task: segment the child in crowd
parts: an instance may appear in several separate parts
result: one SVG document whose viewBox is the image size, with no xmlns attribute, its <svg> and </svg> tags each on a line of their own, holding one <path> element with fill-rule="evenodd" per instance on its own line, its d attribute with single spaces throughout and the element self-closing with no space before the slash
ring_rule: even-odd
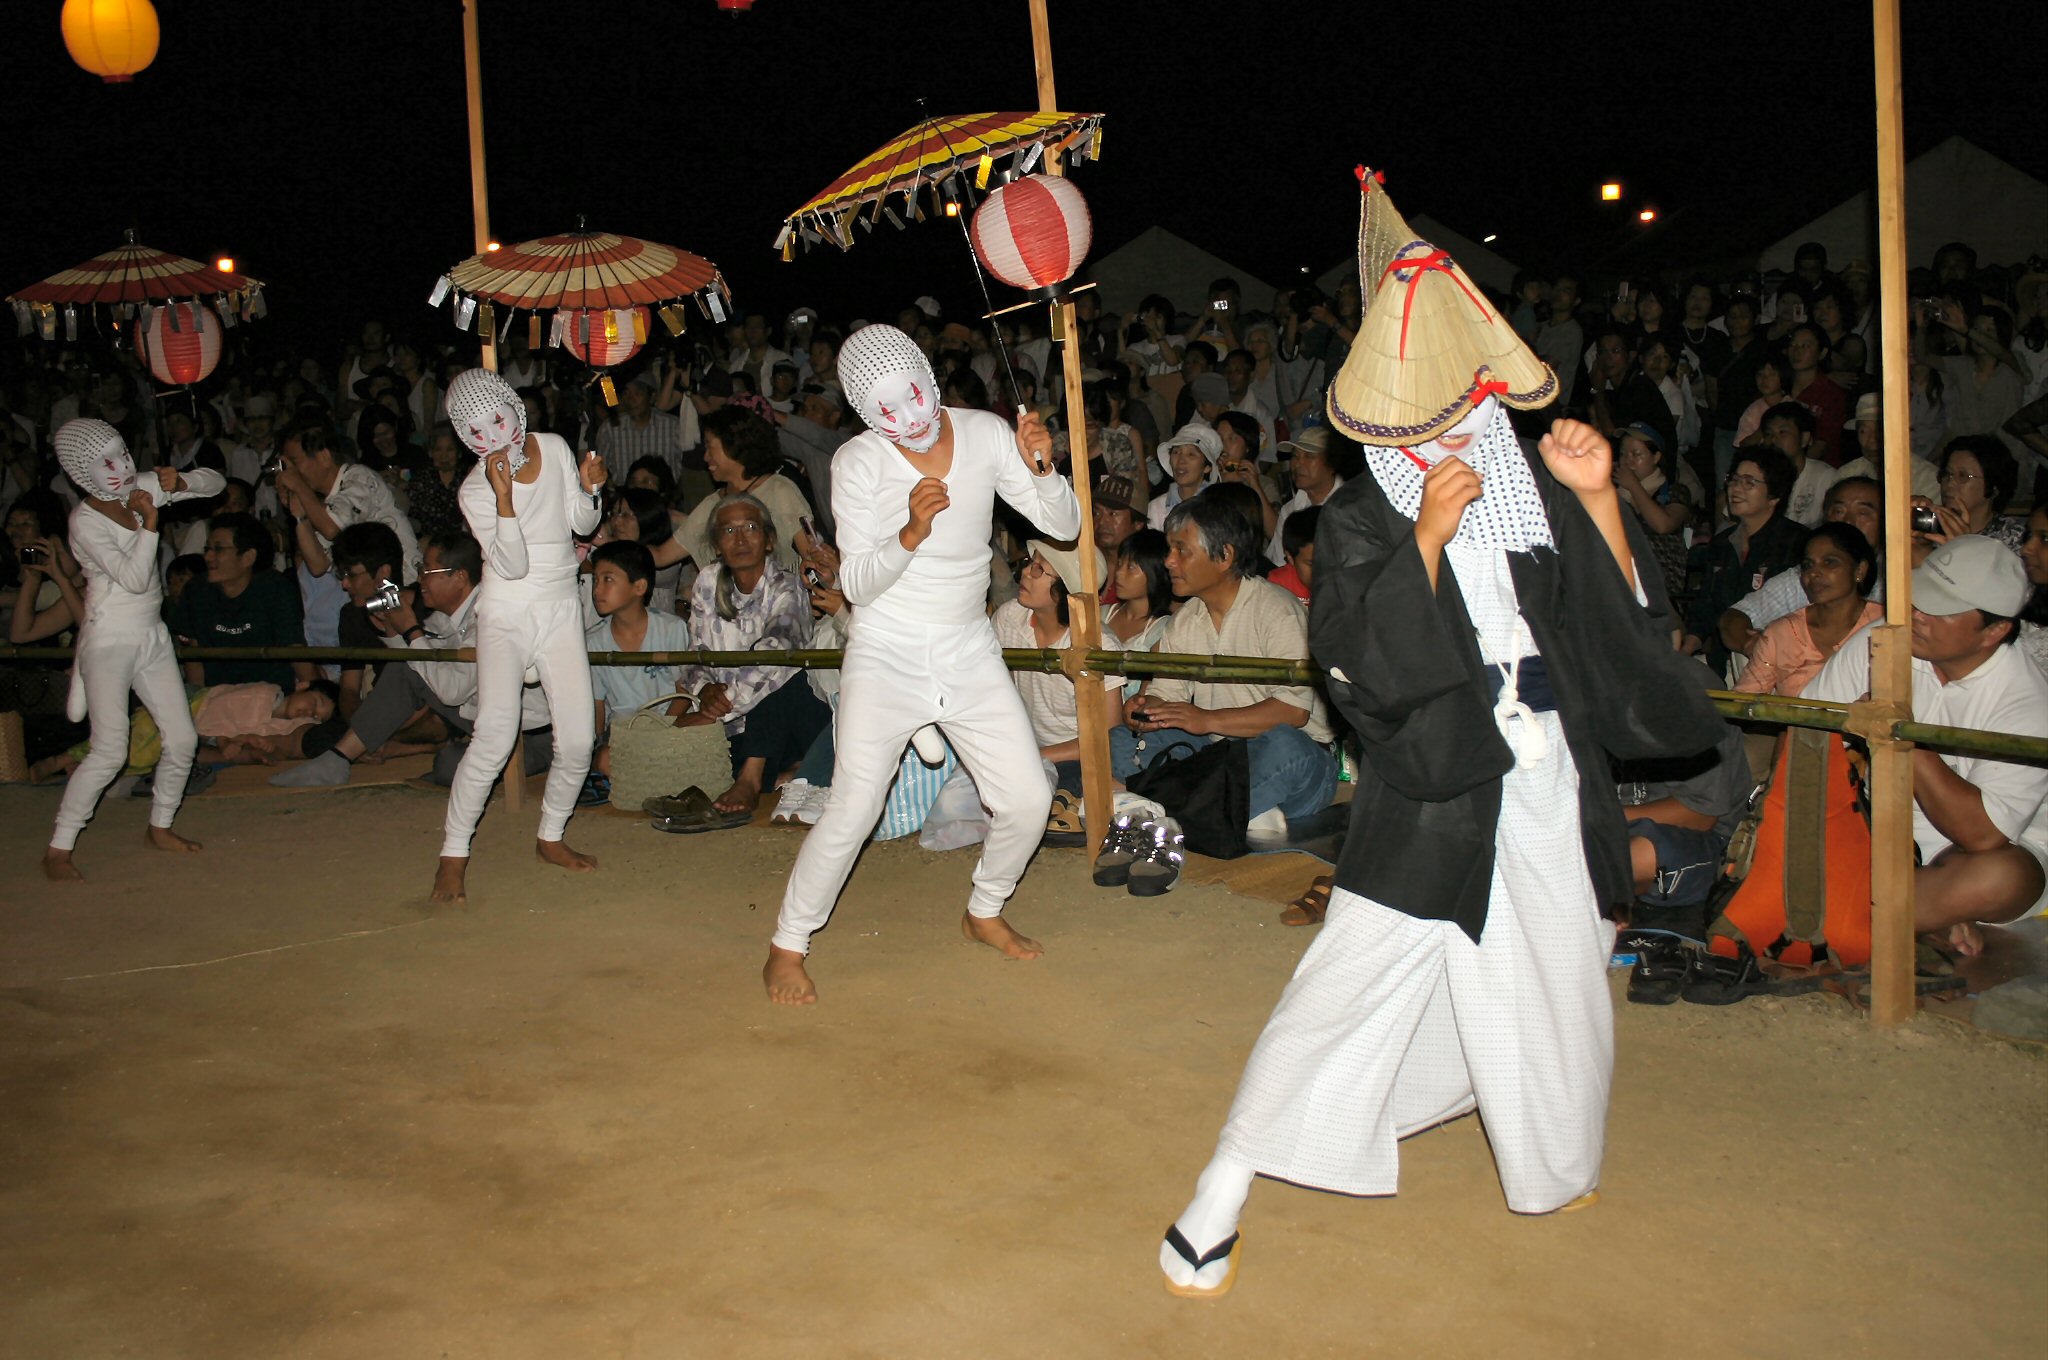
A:
<svg viewBox="0 0 2048 1360">
<path fill-rule="evenodd" d="M 658 573 L 650 550 L 638 541 L 618 540 L 603 544 L 591 554 L 592 600 L 601 620 L 586 633 L 589 651 L 657 652 L 690 648 L 689 625 L 679 616 L 649 609 L 647 601 Z M 609 796 L 610 755 L 609 723 L 631 717 L 653 700 L 678 691 L 678 668 L 670 665 L 592 666 L 596 729 L 600 742 L 584 791 L 584 801 L 595 802 Z M 665 711 L 673 718 L 689 712 L 690 701 L 678 698 Z"/>
<path fill-rule="evenodd" d="M 332 681 L 316 680 L 303 689 L 288 693 L 271 683 L 224 684 L 193 690 L 187 695 L 190 714 L 201 745 L 217 748 L 220 762 L 234 764 L 272 764 L 282 755 L 297 755 L 296 750 L 277 739 L 294 737 L 306 728 L 333 717 L 338 701 L 338 688 Z M 155 721 L 146 711 L 131 718 L 125 774 L 139 776 L 154 770 L 163 754 L 163 737 Z M 92 747 L 89 740 L 31 766 L 31 779 L 40 783 L 71 772 L 85 760 Z"/>
<path fill-rule="evenodd" d="M 1321 506 L 1310 506 L 1294 512 L 1287 517 L 1282 526 L 1284 565 L 1270 573 L 1267 579 L 1287 590 L 1305 603 L 1309 601 L 1313 575 L 1316 528 L 1321 516 Z"/>
</svg>

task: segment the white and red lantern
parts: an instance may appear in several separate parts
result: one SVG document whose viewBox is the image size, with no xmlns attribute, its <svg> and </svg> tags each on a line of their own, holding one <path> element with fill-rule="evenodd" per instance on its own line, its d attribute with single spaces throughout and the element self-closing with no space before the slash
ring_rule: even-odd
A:
<svg viewBox="0 0 2048 1360">
<path fill-rule="evenodd" d="M 223 333 L 221 322 L 211 309 L 198 302 L 176 302 L 150 309 L 135 334 L 136 350 L 158 382 L 174 386 L 190 386 L 208 377 L 219 361 Z"/>
<path fill-rule="evenodd" d="M 999 187 L 990 194 L 972 218 L 971 233 L 976 254 L 991 273 L 1016 288 L 1040 292 L 1053 289 L 1078 273 L 1092 242 L 1092 220 L 1085 198 L 1068 179 L 1032 174 Z"/>
<path fill-rule="evenodd" d="M 645 342 L 649 317 L 645 307 L 573 311 L 566 315 L 562 343 L 575 357 L 595 368 L 609 368 L 625 362 L 633 356 Z"/>
</svg>

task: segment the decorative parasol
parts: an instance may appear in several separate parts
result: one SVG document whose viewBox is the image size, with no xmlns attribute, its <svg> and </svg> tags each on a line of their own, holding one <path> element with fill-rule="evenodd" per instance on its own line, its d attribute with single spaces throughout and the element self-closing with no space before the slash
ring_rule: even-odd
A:
<svg viewBox="0 0 2048 1360">
<path fill-rule="evenodd" d="M 204 304 L 210 300 L 224 327 L 266 315 L 261 281 L 141 245 L 130 229 L 125 244 L 17 291 L 6 300 L 13 305 L 22 336 L 39 331 L 45 340 L 54 340 L 60 310 L 67 341 L 77 339 L 78 309 L 106 308 L 119 323 L 140 318 L 146 323 L 159 307 L 171 303 Z"/>
<path fill-rule="evenodd" d="M 431 307 L 450 299 L 455 324 L 466 331 L 475 320 L 479 334 L 493 341 L 507 331 L 520 311 L 529 312 L 530 345 L 541 347 L 541 312 L 554 313 L 546 344 L 567 349 L 600 369 L 624 361 L 645 342 L 650 309 L 660 316 L 672 335 L 681 335 L 687 326 L 684 303 L 693 299 L 704 316 L 717 323 L 727 320 L 730 290 L 716 265 L 687 251 L 640 238 L 580 229 L 574 232 L 548 236 L 474 255 L 455 266 L 437 282 L 428 300 Z M 604 388 L 608 400 L 613 394 L 608 378 Z"/>
<path fill-rule="evenodd" d="M 774 244 L 786 260 L 792 259 L 799 240 L 807 248 L 826 240 L 850 250 L 855 220 L 868 230 L 883 216 L 901 229 L 904 217 L 921 221 L 924 211 L 918 192 L 929 187 L 932 211 L 956 217 L 967 194 L 957 177 L 972 167 L 976 189 L 987 189 L 997 158 L 1012 157 L 1002 173 L 1005 180 L 1030 174 L 1041 162 L 1069 154 L 1077 159 L 1099 159 L 1102 113 L 993 112 L 924 120 L 863 159 L 786 217 Z"/>
</svg>

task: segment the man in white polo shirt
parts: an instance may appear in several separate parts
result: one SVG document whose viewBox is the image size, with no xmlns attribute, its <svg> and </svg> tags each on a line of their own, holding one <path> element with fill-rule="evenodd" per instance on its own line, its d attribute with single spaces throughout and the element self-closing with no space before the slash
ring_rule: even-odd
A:
<svg viewBox="0 0 2048 1360">
<path fill-rule="evenodd" d="M 1921 857 L 1915 880 L 1915 926 L 1919 932 L 1945 932 L 1965 954 L 1982 947 L 1976 922 L 2008 923 L 2048 909 L 2048 768 L 1987 757 L 1941 753 L 1921 746 L 1914 753 L 1915 842 Z M 2029 585 L 2018 557 L 1997 540 L 1970 534 L 1941 545 L 1912 574 L 1913 719 L 1917 722 L 2048 738 L 2048 681 L 2013 644 Z M 1804 697 L 1850 703 L 1869 692 L 1868 631 L 1850 638 L 1808 687 Z"/>
</svg>

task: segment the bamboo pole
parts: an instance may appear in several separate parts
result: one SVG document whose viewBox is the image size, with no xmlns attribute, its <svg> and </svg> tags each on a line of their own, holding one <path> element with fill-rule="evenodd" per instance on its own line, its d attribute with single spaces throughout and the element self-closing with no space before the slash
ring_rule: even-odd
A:
<svg viewBox="0 0 2048 1360">
<path fill-rule="evenodd" d="M 1895 720 L 1911 717 L 1910 455 L 1904 158 L 1898 0 L 1873 0 L 1878 168 L 1878 275 L 1885 468 L 1886 622 L 1871 635 L 1871 703 Z M 1912 746 L 1900 739 L 1895 724 L 1890 736 L 1872 740 L 1873 937 L 1871 1019 L 1888 1027 L 1910 1020 L 1915 1013 Z"/>
<path fill-rule="evenodd" d="M 1080 512 L 1078 555 L 1083 589 L 1069 596 L 1071 646 L 1063 668 L 1075 688 L 1086 835 L 1090 864 L 1097 855 L 1110 822 L 1113 807 L 1111 762 L 1108 738 L 1109 716 L 1101 671 L 1090 664 L 1089 655 L 1102 647 L 1100 595 L 1103 583 L 1098 576 L 1092 518 L 1092 502 L 1082 369 L 1074 307 L 1070 299 L 1056 303 L 1057 331 L 1062 343 L 1069 467 Z M 1034 64 L 1040 112 L 1055 112 L 1058 107 L 1046 0 L 1029 0 Z M 1066 166 L 1055 157 L 1047 157 L 1046 173 L 1061 176 Z"/>
<path fill-rule="evenodd" d="M 473 250 L 478 254 L 486 253 L 490 240 L 487 179 L 485 153 L 478 6 L 480 0 L 463 0 L 463 21 L 469 144 L 472 179 Z M 524 780 L 509 772 L 524 769 L 525 731 L 517 730 L 503 783 L 507 809 L 517 811 L 523 804 Z M 494 317 L 492 326 L 478 325 L 482 367 L 491 372 L 499 371 L 495 342 L 495 309 L 484 309 Z"/>
</svg>

